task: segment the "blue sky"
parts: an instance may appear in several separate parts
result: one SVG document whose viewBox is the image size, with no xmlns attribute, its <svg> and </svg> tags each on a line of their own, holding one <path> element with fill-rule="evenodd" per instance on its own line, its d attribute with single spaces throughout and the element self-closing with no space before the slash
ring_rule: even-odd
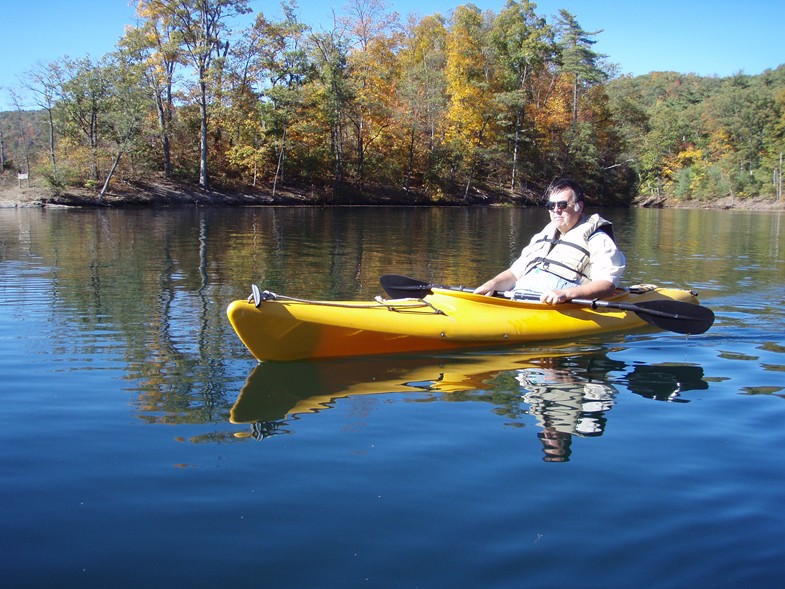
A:
<svg viewBox="0 0 785 589">
<path fill-rule="evenodd" d="M 619 65 L 622 73 L 639 75 L 654 71 L 673 71 L 703 75 L 727 76 L 740 71 L 753 75 L 785 63 L 785 34 L 781 31 L 785 18 L 785 0 L 541 0 L 536 2 L 538 14 L 551 18 L 561 7 L 570 10 L 586 31 L 604 30 L 596 38 L 595 51 L 608 55 L 608 60 Z M 82 57 L 88 54 L 97 58 L 112 50 L 123 33 L 125 25 L 134 23 L 134 7 L 126 0 L 0 0 L 0 111 L 12 108 L 7 88 L 20 88 L 20 78 L 38 63 L 46 64 L 65 56 Z M 469 2 L 442 0 L 388 0 L 387 5 L 404 17 L 411 12 L 422 17 L 437 12 L 448 14 L 453 8 Z M 299 0 L 301 20 L 312 26 L 330 22 L 332 10 L 340 12 L 345 0 Z M 279 1 L 250 0 L 251 7 L 272 17 L 280 16 Z M 504 0 L 474 0 L 474 5 L 497 12 L 504 8 Z"/>
</svg>

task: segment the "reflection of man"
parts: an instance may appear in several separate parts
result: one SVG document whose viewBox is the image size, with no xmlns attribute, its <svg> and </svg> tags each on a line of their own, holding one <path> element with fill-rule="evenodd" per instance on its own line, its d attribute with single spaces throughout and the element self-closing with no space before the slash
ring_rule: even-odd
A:
<svg viewBox="0 0 785 589">
<path fill-rule="evenodd" d="M 604 413 L 612 408 L 616 390 L 605 384 L 583 380 L 566 370 L 532 368 L 520 370 L 516 378 L 526 392 L 521 396 L 530 406 L 528 413 L 536 417 L 538 424 L 544 429 L 538 435 L 543 445 L 546 461 L 561 462 L 570 460 L 572 435 L 576 434 L 582 437 L 599 436 L 603 433 L 606 421 Z"/>
</svg>

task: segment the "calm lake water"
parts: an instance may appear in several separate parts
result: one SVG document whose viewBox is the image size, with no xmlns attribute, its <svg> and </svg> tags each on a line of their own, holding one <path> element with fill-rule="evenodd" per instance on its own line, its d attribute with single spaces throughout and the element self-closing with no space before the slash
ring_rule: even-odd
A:
<svg viewBox="0 0 785 589">
<path fill-rule="evenodd" d="M 232 332 L 224 312 L 230 300 L 248 297 L 252 281 L 271 291 L 303 298 L 371 298 L 381 293 L 378 276 L 392 272 L 441 283 L 475 285 L 504 268 L 546 219 L 545 211 L 532 209 L 254 208 L 234 210 L 192 209 L 162 211 L 0 209 L 0 532 L 0 577 L 5 587 L 433 587 L 729 588 L 781 586 L 785 570 L 785 212 L 605 210 L 629 259 L 625 284 L 648 283 L 694 289 L 718 317 L 705 335 L 690 337 L 647 329 L 638 332 L 479 352 L 392 356 L 324 362 L 257 364 Z"/>
</svg>

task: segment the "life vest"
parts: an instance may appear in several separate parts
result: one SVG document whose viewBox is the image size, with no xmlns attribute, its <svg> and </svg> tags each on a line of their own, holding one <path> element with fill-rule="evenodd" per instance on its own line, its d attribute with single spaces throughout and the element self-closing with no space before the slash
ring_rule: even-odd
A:
<svg viewBox="0 0 785 589">
<path fill-rule="evenodd" d="M 537 267 L 575 284 L 578 284 L 589 278 L 584 272 L 589 261 L 588 239 L 598 231 L 604 231 L 613 239 L 612 223 L 595 214 L 590 217 L 582 219 L 578 224 L 562 236 L 554 227 L 550 232 L 547 228 L 540 238 L 534 242 L 525 274 Z M 555 233 L 556 237 L 547 237 Z"/>
</svg>

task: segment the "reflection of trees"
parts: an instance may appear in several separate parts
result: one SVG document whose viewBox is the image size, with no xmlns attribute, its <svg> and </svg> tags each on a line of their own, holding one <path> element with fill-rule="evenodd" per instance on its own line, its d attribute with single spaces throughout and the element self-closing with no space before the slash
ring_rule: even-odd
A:
<svg viewBox="0 0 785 589">
<path fill-rule="evenodd" d="M 55 346 L 67 350 L 78 344 L 84 354 L 111 352 L 127 365 L 127 376 L 143 419 L 158 422 L 206 422 L 225 419 L 227 401 L 223 383 L 236 377 L 226 373 L 227 359 L 234 355 L 251 360 L 226 321 L 225 306 L 233 299 L 246 297 L 250 281 L 281 292 L 317 298 L 372 296 L 379 294 L 378 277 L 383 273 L 403 266 L 418 275 L 439 273 L 439 264 L 430 262 L 443 255 L 444 243 L 439 237 L 458 229 L 450 248 L 462 248 L 477 223 L 462 213 L 458 227 L 450 225 L 455 218 L 440 210 L 390 209 L 366 210 L 301 208 L 231 210 L 223 209 L 16 211 L 23 218 L 9 234 L 20 257 L 35 257 L 51 271 L 51 284 L 44 288 L 52 299 L 52 320 L 58 325 Z"/>
<path fill-rule="evenodd" d="M 762 215 L 758 212 L 690 210 L 665 210 L 659 211 L 645 210 L 639 211 L 617 212 L 610 216 L 615 222 L 617 240 L 626 251 L 636 253 L 627 259 L 628 264 L 625 278 L 632 282 L 653 282 L 663 285 L 673 284 L 684 287 L 721 289 L 724 295 L 737 294 L 751 287 L 751 269 L 755 269 L 755 288 L 760 289 L 781 284 L 785 279 L 783 237 L 780 223 L 781 215 Z"/>
<path fill-rule="evenodd" d="M 116 355 L 127 365 L 127 376 L 138 396 L 136 402 L 146 420 L 202 422 L 224 417 L 226 404 L 224 393 L 214 385 L 219 382 L 227 350 L 225 341 L 231 333 L 226 323 L 222 304 L 215 304 L 228 296 L 221 293 L 221 277 L 213 270 L 221 265 L 209 260 L 210 249 L 204 238 L 207 223 L 198 223 L 198 210 L 173 211 L 162 213 L 100 210 L 47 213 L 35 227 L 43 233 L 36 242 L 43 245 L 39 255 L 52 272 L 53 315 L 59 347 L 72 347 L 78 343 L 85 348 L 80 352 Z"/>
</svg>

